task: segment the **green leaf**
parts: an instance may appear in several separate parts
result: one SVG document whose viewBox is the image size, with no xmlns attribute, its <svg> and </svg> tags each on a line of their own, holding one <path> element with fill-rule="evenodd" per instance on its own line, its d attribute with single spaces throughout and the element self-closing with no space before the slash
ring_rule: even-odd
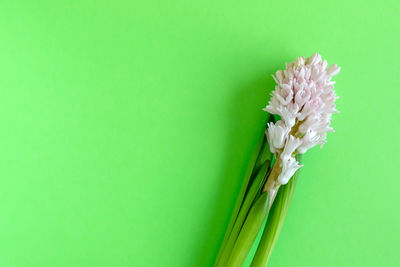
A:
<svg viewBox="0 0 400 267">
<path fill-rule="evenodd" d="M 268 160 L 271 161 L 273 154 L 271 153 L 268 141 L 266 136 L 264 133 L 264 141 L 257 159 L 255 166 L 255 170 L 258 170 L 264 163 L 264 162 Z M 275 120 L 273 116 L 271 114 L 268 121 L 269 122 L 274 122 Z"/>
<path fill-rule="evenodd" d="M 255 164 L 259 156 L 260 150 L 264 141 L 264 137 L 265 135 L 263 131 L 256 145 L 255 150 L 249 162 L 244 178 L 233 212 L 225 234 L 224 239 L 220 248 L 215 264 L 215 266 L 224 266 L 220 264 L 222 256 L 224 255 L 225 248 L 230 236 L 232 230 L 234 226 L 236 219 L 241 207 L 247 190 L 250 185 L 249 184 L 251 176 L 252 176 Z"/>
<path fill-rule="evenodd" d="M 220 262 L 220 266 L 224 266 L 229 257 L 241 230 L 244 222 L 250 210 L 253 203 L 265 182 L 270 165 L 270 161 L 266 161 L 259 171 L 258 171 L 257 175 L 254 179 L 246 195 L 234 225 L 232 229 L 231 233 L 224 249 L 223 255 L 221 257 Z"/>
<path fill-rule="evenodd" d="M 277 196 L 271 208 L 270 212 L 265 229 L 255 255 L 252 262 L 251 267 L 266 267 L 269 260 L 273 250 L 283 226 L 294 192 L 298 177 L 298 170 L 287 184 L 281 187 L 278 192 Z M 298 157 L 299 162 L 301 157 Z"/>
<path fill-rule="evenodd" d="M 239 235 L 236 241 L 228 262 L 226 266 L 229 267 L 237 266 L 241 266 L 245 260 L 264 222 L 268 214 L 269 205 L 270 197 L 268 192 L 263 192 L 260 196 L 256 201 L 252 207 L 241 230 Z"/>
</svg>

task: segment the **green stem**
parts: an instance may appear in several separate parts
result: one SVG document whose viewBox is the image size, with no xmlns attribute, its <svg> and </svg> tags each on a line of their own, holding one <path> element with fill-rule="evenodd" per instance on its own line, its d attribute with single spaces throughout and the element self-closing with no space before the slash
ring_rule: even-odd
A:
<svg viewBox="0 0 400 267">
<path fill-rule="evenodd" d="M 253 172 L 255 164 L 259 156 L 260 150 L 264 141 L 265 137 L 264 131 L 258 141 L 256 145 L 255 150 L 249 162 L 244 178 L 235 207 L 233 212 L 225 234 L 224 239 L 220 248 L 215 264 L 215 266 L 224 266 L 219 264 L 221 260 L 222 255 L 224 254 L 225 248 L 236 220 L 238 214 L 243 202 L 244 197 L 249 185 L 249 182 Z"/>
<path fill-rule="evenodd" d="M 260 242 L 255 255 L 252 262 L 251 267 L 265 267 L 270 259 L 273 249 L 277 241 L 285 220 L 294 192 L 298 177 L 298 170 L 295 174 L 286 185 L 280 187 L 280 189 L 270 211 L 270 214 Z"/>
<path fill-rule="evenodd" d="M 264 141 L 262 146 L 258 157 L 255 166 L 255 170 L 257 170 L 268 160 L 270 160 L 271 162 L 272 154 L 269 147 L 268 141 L 265 135 L 264 136 Z"/>
<path fill-rule="evenodd" d="M 253 205 L 236 241 L 228 262 L 226 266 L 229 267 L 238 267 L 242 266 L 262 226 L 268 214 L 269 204 L 270 198 L 268 192 L 263 192 Z"/>
<path fill-rule="evenodd" d="M 221 257 L 220 262 L 220 266 L 224 266 L 229 257 L 241 230 L 244 222 L 258 193 L 264 185 L 270 165 L 270 161 L 268 159 L 258 172 L 246 195 L 234 225 L 232 229 L 231 233 L 224 249 L 223 255 Z"/>
</svg>

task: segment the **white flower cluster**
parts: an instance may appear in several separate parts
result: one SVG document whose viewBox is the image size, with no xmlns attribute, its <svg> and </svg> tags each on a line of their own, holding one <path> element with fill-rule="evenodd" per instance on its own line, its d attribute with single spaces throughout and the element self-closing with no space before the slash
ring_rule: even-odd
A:
<svg viewBox="0 0 400 267">
<path fill-rule="evenodd" d="M 330 79 L 339 72 L 340 68 L 335 64 L 327 68 L 327 60 L 322 60 L 320 54 L 315 54 L 308 58 L 300 57 L 294 62 L 286 64 L 286 69 L 277 71 L 274 79 L 277 84 L 274 91 L 271 94 L 271 98 L 268 104 L 264 110 L 270 113 L 279 115 L 281 119 L 275 123 L 269 123 L 266 132 L 271 151 L 276 154 L 281 170 L 278 180 L 279 184 L 286 184 L 296 171 L 301 167 L 294 157 L 297 153 L 302 154 L 311 148 L 318 144 L 323 145 L 326 141 L 326 132 L 334 130 L 330 127 L 331 117 L 332 113 L 337 113 L 335 106 L 335 100 L 338 98 L 333 90 L 335 82 Z"/>
</svg>

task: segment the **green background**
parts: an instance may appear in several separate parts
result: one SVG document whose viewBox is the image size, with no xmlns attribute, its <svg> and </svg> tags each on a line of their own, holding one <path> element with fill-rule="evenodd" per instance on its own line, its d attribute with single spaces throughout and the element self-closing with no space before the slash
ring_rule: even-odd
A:
<svg viewBox="0 0 400 267">
<path fill-rule="evenodd" d="M 111 266 L 212 266 L 230 216 L 248 160 L 265 123 L 266 115 L 262 110 L 274 85 L 271 74 L 299 56 L 309 56 L 318 51 L 330 64 L 337 63 L 343 70 L 337 77 L 338 109 L 342 112 L 334 117 L 333 125 L 337 132 L 328 136 L 328 144 L 321 150 L 315 148 L 306 154 L 295 196 L 281 236 L 269 266 L 399 266 L 400 213 L 399 137 L 400 57 L 400 4 L 396 1 L 318 1 L 211 1 L 146 1 L 110 0 L 31 1 L 1 0 L 0 7 L 0 267 Z"/>
</svg>

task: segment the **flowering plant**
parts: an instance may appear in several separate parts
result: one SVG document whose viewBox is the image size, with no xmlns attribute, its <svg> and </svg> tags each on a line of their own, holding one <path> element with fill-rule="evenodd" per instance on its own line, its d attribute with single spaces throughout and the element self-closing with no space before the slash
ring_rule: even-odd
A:
<svg viewBox="0 0 400 267">
<path fill-rule="evenodd" d="M 326 133 L 334 131 L 330 126 L 332 114 L 337 112 L 334 101 L 338 98 L 333 90 L 335 82 L 330 79 L 339 72 L 340 68 L 335 65 L 328 67 L 327 60 L 322 60 L 318 53 L 308 58 L 300 57 L 293 62 L 286 64 L 285 70 L 278 70 L 273 77 L 277 84 L 269 102 L 263 110 L 280 117 L 276 122 L 274 115 L 270 117 L 264 137 L 257 146 L 258 155 L 249 162 L 251 167 L 247 173 L 234 211 L 218 256 L 214 266 L 242 266 L 259 232 L 267 219 L 262 237 L 252 262 L 253 267 L 266 266 L 281 229 L 289 207 L 297 179 L 298 169 L 304 166 L 300 164 L 300 157 L 309 149 L 317 145 L 323 146 L 326 142 Z"/>
</svg>

